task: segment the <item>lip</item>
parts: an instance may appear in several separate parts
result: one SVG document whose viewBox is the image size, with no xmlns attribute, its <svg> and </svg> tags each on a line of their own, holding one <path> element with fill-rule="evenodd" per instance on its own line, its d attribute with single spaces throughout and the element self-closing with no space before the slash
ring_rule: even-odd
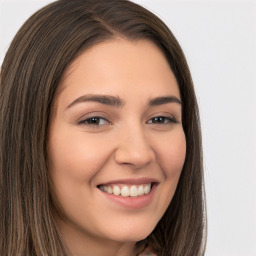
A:
<svg viewBox="0 0 256 256">
<path fill-rule="evenodd" d="M 124 184 L 129 185 L 133 184 L 135 185 L 152 183 L 152 187 L 149 193 L 148 194 L 136 197 L 123 197 L 119 195 L 119 196 L 112 194 L 110 194 L 101 190 L 98 188 L 99 191 L 102 196 L 111 203 L 115 205 L 117 205 L 127 209 L 140 209 L 145 207 L 149 205 L 153 200 L 156 189 L 159 182 L 155 179 L 149 178 L 142 178 L 138 179 L 123 179 L 111 181 L 109 181 L 106 183 L 104 183 L 104 185 L 113 184 Z"/>
<path fill-rule="evenodd" d="M 110 185 L 119 184 L 132 185 L 136 185 L 145 184 L 154 183 L 158 184 L 160 182 L 156 179 L 152 178 L 140 178 L 136 179 L 118 179 L 114 180 L 99 184 L 98 186 L 101 185 L 106 185 L 106 186 Z"/>
</svg>

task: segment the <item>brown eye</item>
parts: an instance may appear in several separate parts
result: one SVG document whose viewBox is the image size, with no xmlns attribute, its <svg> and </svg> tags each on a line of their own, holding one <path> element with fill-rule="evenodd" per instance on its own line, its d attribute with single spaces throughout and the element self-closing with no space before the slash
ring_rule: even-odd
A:
<svg viewBox="0 0 256 256">
<path fill-rule="evenodd" d="M 152 118 L 152 123 L 165 123 L 167 121 L 165 117 L 156 117 Z"/>
<path fill-rule="evenodd" d="M 86 119 L 79 122 L 79 124 L 84 125 L 92 125 L 97 126 L 101 125 L 110 124 L 110 122 L 104 118 L 96 116 L 95 117 L 91 117 Z"/>
<path fill-rule="evenodd" d="M 154 117 L 149 120 L 148 123 L 153 124 L 164 124 L 173 123 L 177 123 L 177 122 L 174 118 L 162 116 L 156 116 L 158 117 Z"/>
</svg>

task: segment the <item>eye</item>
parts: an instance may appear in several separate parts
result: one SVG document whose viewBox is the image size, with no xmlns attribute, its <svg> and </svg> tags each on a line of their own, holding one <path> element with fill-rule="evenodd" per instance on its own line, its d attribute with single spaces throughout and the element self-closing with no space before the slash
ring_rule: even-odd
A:
<svg viewBox="0 0 256 256">
<path fill-rule="evenodd" d="M 161 116 L 157 116 L 152 118 L 146 123 L 151 124 L 164 124 L 177 123 L 176 119 L 173 117 Z"/>
<path fill-rule="evenodd" d="M 80 120 L 78 124 L 81 125 L 96 126 L 104 125 L 109 124 L 111 124 L 108 120 L 102 117 L 97 116 L 93 116 L 93 117 L 88 118 L 81 121 Z"/>
</svg>

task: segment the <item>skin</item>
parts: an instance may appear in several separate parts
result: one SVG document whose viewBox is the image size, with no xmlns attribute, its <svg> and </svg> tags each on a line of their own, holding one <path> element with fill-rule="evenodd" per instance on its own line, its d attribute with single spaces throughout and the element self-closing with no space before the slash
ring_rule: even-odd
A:
<svg viewBox="0 0 256 256">
<path fill-rule="evenodd" d="M 63 217 L 56 216 L 58 226 L 65 242 L 72 255 L 79 256 L 116 255 L 121 256 L 134 255 L 133 248 L 136 242 L 145 238 L 151 233 L 163 215 L 171 201 L 179 179 L 186 155 L 186 141 L 182 125 L 181 106 L 178 102 L 164 102 L 153 106 L 149 105 L 149 101 L 157 97 L 167 97 L 171 96 L 180 99 L 180 95 L 177 82 L 163 54 L 152 42 L 145 40 L 130 41 L 123 39 L 113 39 L 96 45 L 82 53 L 69 67 L 66 72 L 54 105 L 54 112 L 51 123 L 49 137 L 49 145 L 50 173 L 55 191 L 55 196 Z M 136 209 L 130 209 L 106 199 L 105 195 L 97 186 L 114 180 L 128 179 L 152 178 L 158 181 L 152 200 L 147 206 Z M 108 105 L 93 101 L 76 101 L 80 96 L 92 94 L 119 97 L 122 101 L 119 106 Z M 95 116 L 102 117 L 96 125 L 90 123 Z M 163 117 L 160 122 L 158 117 Z"/>
</svg>

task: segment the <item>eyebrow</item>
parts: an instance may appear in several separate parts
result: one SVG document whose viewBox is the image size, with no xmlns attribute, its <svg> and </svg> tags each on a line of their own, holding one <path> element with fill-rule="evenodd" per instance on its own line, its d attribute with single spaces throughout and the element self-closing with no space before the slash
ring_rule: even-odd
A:
<svg viewBox="0 0 256 256">
<path fill-rule="evenodd" d="M 80 97 L 75 100 L 70 104 L 68 106 L 66 109 L 68 109 L 75 105 L 79 103 L 86 102 L 97 102 L 101 104 L 106 105 L 113 106 L 118 108 L 122 107 L 125 103 L 120 97 L 116 96 L 105 95 L 101 95 L 87 94 L 89 95 L 84 95 Z M 161 97 L 157 97 L 150 100 L 149 101 L 148 105 L 151 106 L 157 106 L 169 103 L 176 103 L 181 105 L 181 100 L 175 96 L 165 96 Z"/>
<path fill-rule="evenodd" d="M 119 97 L 118 96 L 100 95 L 96 95 L 90 94 L 88 95 L 84 95 L 78 98 L 69 105 L 68 105 L 67 109 L 78 103 L 85 102 L 97 102 L 101 104 L 106 105 L 117 107 L 120 107 L 124 105 L 124 101 Z"/>
<path fill-rule="evenodd" d="M 158 97 L 154 98 L 149 101 L 149 106 L 156 106 L 165 104 L 170 103 L 177 103 L 181 105 L 181 100 L 178 98 L 174 96 L 165 96 L 163 97 Z"/>
</svg>

